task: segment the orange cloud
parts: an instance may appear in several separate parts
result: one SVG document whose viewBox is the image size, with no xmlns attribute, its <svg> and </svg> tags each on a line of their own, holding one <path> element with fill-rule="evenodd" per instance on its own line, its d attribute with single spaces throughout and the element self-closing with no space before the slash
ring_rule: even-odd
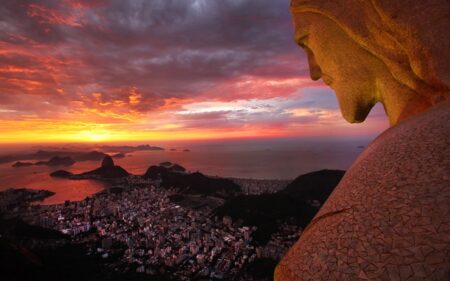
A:
<svg viewBox="0 0 450 281">
<path fill-rule="evenodd" d="M 86 95 L 82 94 L 79 99 L 70 102 L 71 113 L 77 115 L 77 118 L 86 119 L 91 119 L 114 123 L 121 122 L 137 122 L 142 119 L 152 110 L 167 110 L 170 108 L 175 108 L 180 101 L 176 99 L 169 99 L 165 100 L 155 99 L 155 103 L 150 99 L 145 99 L 138 89 L 136 87 L 132 87 L 127 90 L 119 89 L 111 91 L 115 93 L 108 95 L 101 92 L 96 92 Z"/>
<path fill-rule="evenodd" d="M 270 77 L 261 77 L 249 75 L 243 75 L 233 80 L 218 84 L 203 94 L 205 97 L 214 98 L 223 101 L 230 101 L 244 99 L 268 99 L 276 97 L 285 97 L 291 95 L 299 89 L 313 85 L 318 85 L 305 77 L 286 77 L 282 78 Z"/>
<path fill-rule="evenodd" d="M 139 104 L 141 100 L 142 96 L 141 95 L 137 90 L 135 87 L 133 87 L 130 92 L 128 97 L 129 101 L 129 104 L 133 106 Z"/>
<path fill-rule="evenodd" d="M 80 21 L 82 14 L 76 11 L 80 10 L 76 10 L 71 14 L 63 14 L 60 10 L 52 9 L 42 5 L 34 4 L 29 4 L 27 11 L 28 16 L 32 17 L 37 19 L 40 24 L 62 25 L 66 25 L 74 27 L 81 27 L 82 25 Z"/>
</svg>

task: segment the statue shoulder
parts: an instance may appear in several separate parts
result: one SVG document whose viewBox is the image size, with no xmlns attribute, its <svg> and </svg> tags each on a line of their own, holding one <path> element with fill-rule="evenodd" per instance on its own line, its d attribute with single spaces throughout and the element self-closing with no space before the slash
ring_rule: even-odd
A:
<svg viewBox="0 0 450 281">
<path fill-rule="evenodd" d="M 450 192 L 450 108 L 450 104 L 441 104 L 401 122 L 386 131 L 370 144 L 348 171 L 316 216 L 303 232 L 299 240 L 289 251 L 277 267 L 274 280 L 353 280 L 360 279 L 360 272 L 365 272 L 368 263 L 377 264 L 377 269 L 369 274 L 382 279 L 391 279 L 402 274 L 404 264 L 420 264 L 433 280 L 447 280 L 448 274 L 448 252 L 450 248 L 448 241 L 448 226 L 450 222 L 448 211 Z M 421 248 L 430 249 L 427 257 L 421 254 Z M 389 265 L 388 277 L 381 277 Z"/>
<path fill-rule="evenodd" d="M 379 157 L 402 161 L 402 160 L 407 162 L 408 158 L 404 158 L 404 154 L 410 151 L 415 154 L 420 153 L 430 153 L 437 149 L 444 148 L 448 148 L 449 143 L 450 125 L 450 102 L 446 102 L 430 108 L 426 111 L 411 117 L 388 129 L 384 132 L 371 143 L 355 163 L 356 164 L 363 159 L 370 157 L 374 154 Z M 425 154 L 421 156 L 428 158 Z"/>
<path fill-rule="evenodd" d="M 325 213 L 337 211 L 355 204 L 355 198 L 364 197 L 373 192 L 375 197 L 383 195 L 388 196 L 395 190 L 404 188 L 407 192 L 419 192 L 423 191 L 436 192 L 445 185 L 449 185 L 450 157 L 450 101 L 435 106 L 424 112 L 411 117 L 388 129 L 375 139 L 362 153 L 349 169 L 334 193 L 319 213 L 318 216 Z M 432 181 L 434 186 L 429 186 Z"/>
</svg>

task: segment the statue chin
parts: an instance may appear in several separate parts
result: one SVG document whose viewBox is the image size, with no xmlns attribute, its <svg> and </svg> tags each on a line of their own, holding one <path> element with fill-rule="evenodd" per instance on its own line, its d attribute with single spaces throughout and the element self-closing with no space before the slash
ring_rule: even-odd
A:
<svg viewBox="0 0 450 281">
<path fill-rule="evenodd" d="M 352 107 L 351 110 L 348 110 L 341 108 L 341 113 L 343 117 L 347 122 L 352 123 L 360 123 L 364 122 L 368 115 L 370 111 L 371 107 L 368 109 L 366 109 L 362 107 Z"/>
<path fill-rule="evenodd" d="M 349 116 L 343 115 L 343 118 L 349 123 L 353 124 L 357 123 L 361 123 L 365 121 L 366 117 L 365 115 L 364 117 L 358 116 L 353 116 L 355 115 Z"/>
<path fill-rule="evenodd" d="M 337 97 L 342 117 L 349 123 L 360 123 L 364 121 L 369 114 L 375 103 L 371 98 L 365 100 L 364 95 L 359 95 L 358 98 L 347 97 L 347 96 L 341 94 L 337 94 Z M 371 95 L 366 95 L 369 96 Z"/>
</svg>

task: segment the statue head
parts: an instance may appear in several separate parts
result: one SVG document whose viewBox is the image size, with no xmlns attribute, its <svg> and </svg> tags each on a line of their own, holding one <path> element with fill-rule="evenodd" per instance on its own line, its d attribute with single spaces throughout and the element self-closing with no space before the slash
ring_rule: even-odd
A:
<svg viewBox="0 0 450 281">
<path fill-rule="evenodd" d="M 438 103 L 450 99 L 450 38 L 447 34 L 450 29 L 450 7 L 447 0 L 429 0 L 425 1 L 407 0 L 400 1 L 382 0 L 291 0 L 291 10 L 295 31 L 295 40 L 307 53 L 310 70 L 310 75 L 313 80 L 321 79 L 335 90 L 343 116 L 350 123 L 364 121 L 373 106 L 378 102 L 382 103 L 392 125 L 403 119 L 425 110 Z"/>
</svg>

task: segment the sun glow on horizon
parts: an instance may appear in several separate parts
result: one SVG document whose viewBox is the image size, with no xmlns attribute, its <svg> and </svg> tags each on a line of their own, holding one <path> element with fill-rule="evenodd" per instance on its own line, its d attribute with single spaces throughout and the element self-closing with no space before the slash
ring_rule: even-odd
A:
<svg viewBox="0 0 450 281">
<path fill-rule="evenodd" d="M 146 128 L 134 128 L 131 124 L 129 129 L 121 128 L 115 128 L 111 126 L 92 124 L 75 125 L 70 123 L 66 124 L 53 124 L 38 122 L 40 123 L 32 125 L 26 122 L 25 127 L 18 126 L 20 122 L 6 131 L 0 127 L 0 143 L 4 144 L 19 143 L 41 143 L 82 142 L 90 143 L 109 142 L 148 141 L 205 140 L 234 139 L 261 138 L 306 137 L 352 136 L 362 136 L 370 134 L 373 129 L 371 126 L 358 127 L 357 134 L 351 124 L 347 124 L 343 121 L 338 124 L 333 124 L 334 128 L 325 123 L 312 126 L 308 124 L 274 124 L 270 126 L 255 126 L 247 125 L 237 128 L 225 127 L 215 128 L 186 128 L 170 123 L 152 129 Z M 379 124 L 378 127 L 383 128 L 384 124 Z M 11 128 L 17 128 L 14 132 Z"/>
<path fill-rule="evenodd" d="M 82 131 L 81 133 L 80 131 L 80 140 L 84 140 L 92 142 L 96 142 L 107 141 L 111 138 L 111 134 L 107 132 L 86 131 Z"/>
</svg>

